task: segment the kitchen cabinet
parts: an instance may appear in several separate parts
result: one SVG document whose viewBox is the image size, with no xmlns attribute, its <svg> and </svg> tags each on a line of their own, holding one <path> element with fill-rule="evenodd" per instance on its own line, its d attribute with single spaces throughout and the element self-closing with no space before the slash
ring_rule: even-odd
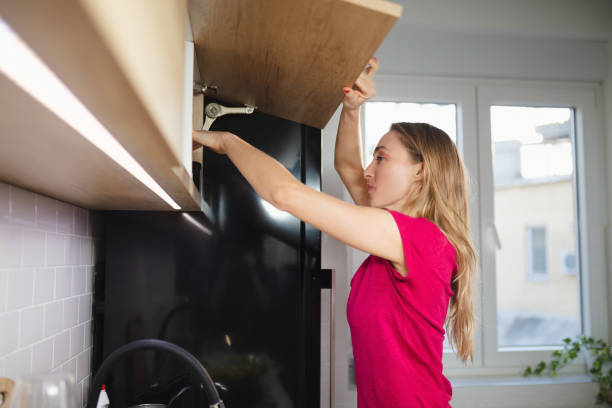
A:
<svg viewBox="0 0 612 408">
<path fill-rule="evenodd" d="M 83 128 L 59 118 L 54 110 L 40 101 L 43 85 L 28 91 L 17 85 L 6 71 L 0 70 L 1 107 L 0 112 L 0 180 L 86 208 L 101 210 L 154 210 L 209 211 L 191 175 L 191 112 L 202 112 L 189 104 L 193 80 L 209 87 L 200 103 L 203 108 L 207 94 L 234 106 L 253 105 L 261 112 L 322 129 L 343 99 L 342 87 L 352 84 L 400 15 L 402 7 L 382 0 L 251 1 L 247 2 L 210 0 L 151 2 L 144 0 L 69 0 L 51 3 L 39 0 L 0 3 L 0 17 L 57 77 L 140 167 L 136 173 L 128 171 L 83 136 Z M 146 173 L 151 186 L 147 187 L 134 174 Z M 70 119 L 80 119 L 80 114 L 71 114 Z"/>
</svg>

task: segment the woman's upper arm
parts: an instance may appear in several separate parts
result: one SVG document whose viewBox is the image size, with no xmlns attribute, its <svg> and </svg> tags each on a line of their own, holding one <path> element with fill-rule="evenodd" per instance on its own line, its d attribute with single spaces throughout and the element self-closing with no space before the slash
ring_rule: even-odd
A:
<svg viewBox="0 0 612 408">
<path fill-rule="evenodd" d="M 343 183 L 346 187 L 354 202 L 358 205 L 367 205 L 368 201 L 367 190 L 367 185 L 363 175 L 363 169 L 344 167 L 335 167 Z"/>
<path fill-rule="evenodd" d="M 388 211 L 378 208 L 351 204 L 332 196 L 315 190 L 301 183 L 297 182 L 280 187 L 274 194 L 274 205 L 352 247 L 394 262 L 404 264 L 404 258 L 402 240 L 398 227 L 393 217 Z"/>
</svg>

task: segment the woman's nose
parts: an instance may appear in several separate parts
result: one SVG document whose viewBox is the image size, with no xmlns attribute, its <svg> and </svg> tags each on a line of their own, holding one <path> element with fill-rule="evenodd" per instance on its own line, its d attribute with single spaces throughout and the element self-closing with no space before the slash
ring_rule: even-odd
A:
<svg viewBox="0 0 612 408">
<path fill-rule="evenodd" d="M 364 171 L 364 175 L 363 173 L 365 179 L 371 179 L 373 176 L 371 171 L 372 165 L 372 163 L 369 164 Z"/>
</svg>

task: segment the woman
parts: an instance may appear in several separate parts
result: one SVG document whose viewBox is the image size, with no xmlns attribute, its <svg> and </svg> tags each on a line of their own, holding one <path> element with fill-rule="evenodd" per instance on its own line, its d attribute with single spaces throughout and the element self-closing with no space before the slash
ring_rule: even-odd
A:
<svg viewBox="0 0 612 408">
<path fill-rule="evenodd" d="M 457 346 L 457 354 L 465 364 L 468 357 L 473 361 L 473 340 L 474 320 L 472 300 L 472 285 L 476 270 L 476 255 L 470 237 L 467 202 L 467 175 L 455 145 L 444 131 L 424 123 L 395 123 L 379 141 L 372 161 L 364 171 L 361 161 L 361 145 L 358 128 L 359 109 L 363 102 L 375 95 L 374 75 L 379 64 L 373 57 L 352 88 L 346 88 L 335 148 L 335 167 L 354 201 L 354 205 L 308 187 L 297 180 L 277 161 L 229 132 L 193 131 L 194 141 L 230 158 L 241 173 L 263 199 L 352 247 L 371 254 L 352 277 L 347 313 L 351 334 L 359 408 L 400 407 L 448 407 L 452 394 L 451 384 L 442 373 L 442 351 L 445 329 L 451 327 L 451 345 Z M 449 303 L 450 315 L 446 322 Z"/>
</svg>

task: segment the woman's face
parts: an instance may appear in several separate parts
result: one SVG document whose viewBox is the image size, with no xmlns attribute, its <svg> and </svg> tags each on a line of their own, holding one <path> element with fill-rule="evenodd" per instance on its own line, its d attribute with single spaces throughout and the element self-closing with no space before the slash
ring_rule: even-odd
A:
<svg viewBox="0 0 612 408">
<path fill-rule="evenodd" d="M 396 130 L 391 130 L 380 139 L 374 151 L 372 160 L 363 173 L 367 184 L 369 201 L 369 206 L 399 211 L 404 211 L 417 182 L 422 181 L 422 163 L 415 163 L 407 149 L 400 140 L 400 136 Z"/>
</svg>

